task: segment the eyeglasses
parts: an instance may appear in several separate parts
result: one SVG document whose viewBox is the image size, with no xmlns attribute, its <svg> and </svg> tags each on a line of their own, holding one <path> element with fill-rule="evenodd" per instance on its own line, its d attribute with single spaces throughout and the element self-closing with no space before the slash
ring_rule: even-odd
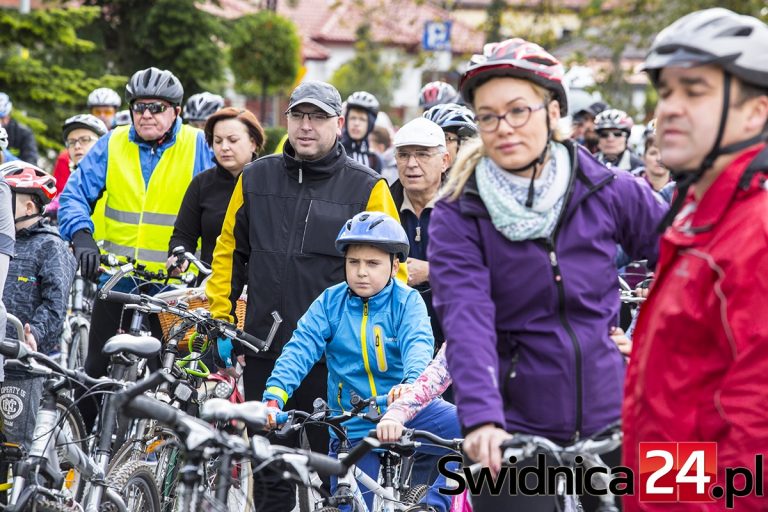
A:
<svg viewBox="0 0 768 512">
<path fill-rule="evenodd" d="M 421 150 L 409 152 L 403 151 L 396 151 L 395 156 L 396 160 L 401 163 L 406 163 L 410 160 L 411 156 L 416 158 L 417 162 L 422 163 L 428 162 L 431 158 L 439 153 Z"/>
<path fill-rule="evenodd" d="M 456 136 L 452 136 L 446 135 L 446 143 L 458 143 L 460 139 Z"/>
<path fill-rule="evenodd" d="M 314 112 L 306 112 L 290 110 L 292 111 L 285 112 L 289 119 L 301 123 L 305 115 L 311 123 L 317 122 L 321 122 L 336 116 L 332 115 L 322 112 L 312 111 Z"/>
<path fill-rule="evenodd" d="M 65 146 L 68 148 L 76 146 L 78 144 L 81 146 L 85 146 L 92 142 L 98 141 L 97 137 L 91 136 L 83 136 L 78 138 L 67 139 L 65 142 Z"/>
<path fill-rule="evenodd" d="M 136 102 L 131 106 L 131 110 L 137 113 L 142 114 L 148 109 L 152 115 L 164 112 L 169 108 L 169 105 L 161 102 L 154 102 L 150 103 L 140 102 Z"/>
<path fill-rule="evenodd" d="M 475 119 L 476 124 L 479 130 L 487 133 L 497 131 L 501 120 L 504 119 L 511 128 L 518 128 L 523 126 L 527 123 L 531 116 L 532 112 L 540 110 L 546 107 L 546 103 L 534 106 L 518 106 L 514 107 L 502 115 L 487 113 L 477 115 Z"/>
<path fill-rule="evenodd" d="M 95 116 L 108 116 L 116 114 L 116 109 L 113 107 L 92 107 L 90 110 L 91 114 Z"/>
<path fill-rule="evenodd" d="M 624 131 L 618 130 L 602 130 L 598 132 L 598 136 L 601 138 L 607 138 L 610 136 L 612 136 L 616 138 L 623 138 L 627 135 Z"/>
</svg>

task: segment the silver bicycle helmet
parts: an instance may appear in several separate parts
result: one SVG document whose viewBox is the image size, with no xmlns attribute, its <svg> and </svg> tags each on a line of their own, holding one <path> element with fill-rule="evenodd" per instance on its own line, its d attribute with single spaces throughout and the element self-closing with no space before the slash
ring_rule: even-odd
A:
<svg viewBox="0 0 768 512">
<path fill-rule="evenodd" d="M 426 110 L 438 104 L 451 103 L 456 101 L 458 97 L 458 93 L 452 85 L 442 81 L 433 81 L 423 86 L 420 92 L 419 99 L 419 106 Z"/>
<path fill-rule="evenodd" d="M 608 109 L 600 113 L 595 117 L 594 124 L 597 131 L 609 129 L 618 129 L 628 133 L 630 133 L 634 124 L 632 118 L 624 111 L 617 109 Z"/>
<path fill-rule="evenodd" d="M 188 121 L 204 121 L 214 113 L 224 107 L 224 99 L 219 95 L 213 94 L 209 92 L 203 92 L 190 96 L 185 105 L 184 110 L 184 118 Z"/>
<path fill-rule="evenodd" d="M 111 89 L 107 88 L 97 88 L 90 93 L 87 100 L 87 107 L 89 108 L 97 106 L 109 106 L 117 109 L 121 106 L 122 101 L 118 93 Z"/>
<path fill-rule="evenodd" d="M 7 132 L 3 126 L 0 126 L 0 152 L 5 151 L 8 147 L 8 136 Z"/>
<path fill-rule="evenodd" d="M 474 115 L 472 111 L 466 107 L 454 103 L 438 104 L 424 112 L 423 116 L 437 124 L 444 130 L 455 132 L 460 136 L 475 136 L 478 132 L 477 127 L 474 121 Z"/>
<path fill-rule="evenodd" d="M 380 106 L 379 102 L 374 95 L 365 91 L 358 91 L 351 94 L 346 101 L 346 108 L 358 108 L 370 112 L 375 116 L 378 114 Z"/>
<path fill-rule="evenodd" d="M 126 87 L 126 101 L 131 105 L 136 99 L 147 98 L 155 98 L 167 101 L 173 105 L 178 106 L 182 103 L 183 97 L 183 87 L 177 77 L 171 72 L 167 70 L 161 70 L 155 67 L 151 67 L 134 73 Z"/>
<path fill-rule="evenodd" d="M 10 114 L 12 110 L 12 103 L 8 94 L 0 92 L 0 117 L 4 117 Z"/>
<path fill-rule="evenodd" d="M 83 128 L 91 131 L 100 137 L 107 133 L 107 127 L 100 119 L 90 114 L 81 114 L 69 118 L 64 122 L 62 128 L 63 138 L 65 141 L 71 132 L 76 129 Z"/>
<path fill-rule="evenodd" d="M 686 15 L 663 30 L 656 37 L 646 58 L 643 69 L 648 72 L 653 82 L 657 81 L 661 69 L 665 67 L 693 67 L 709 64 L 716 65 L 745 82 L 761 86 L 768 86 L 768 25 L 751 16 L 737 14 L 724 8 L 711 8 Z"/>
</svg>

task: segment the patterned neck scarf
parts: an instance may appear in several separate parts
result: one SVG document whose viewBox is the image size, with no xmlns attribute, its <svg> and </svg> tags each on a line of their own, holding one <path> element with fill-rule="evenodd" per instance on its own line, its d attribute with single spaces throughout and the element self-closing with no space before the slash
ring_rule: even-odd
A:
<svg viewBox="0 0 768 512">
<path fill-rule="evenodd" d="M 533 207 L 529 209 L 524 206 L 527 198 L 529 182 L 529 178 L 522 178 L 504 170 L 487 157 L 482 158 L 476 168 L 476 177 L 479 193 L 489 213 L 494 226 L 508 239 L 512 241 L 530 240 L 540 238 L 548 238 L 553 232 L 563 206 L 571 172 L 567 150 L 563 145 L 552 142 L 550 148 L 550 160 L 542 171 L 541 175 L 535 182 L 534 200 Z"/>
</svg>

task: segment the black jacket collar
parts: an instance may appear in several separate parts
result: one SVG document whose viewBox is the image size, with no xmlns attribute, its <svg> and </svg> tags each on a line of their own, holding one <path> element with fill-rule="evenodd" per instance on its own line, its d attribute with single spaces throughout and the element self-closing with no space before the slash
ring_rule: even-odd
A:
<svg viewBox="0 0 768 512">
<path fill-rule="evenodd" d="M 341 143 L 337 140 L 335 145 L 329 153 L 319 159 L 311 161 L 296 159 L 294 150 L 287 140 L 284 146 L 283 155 L 288 175 L 298 181 L 301 169 L 302 180 L 320 180 L 327 179 L 345 166 L 347 162 L 347 155 Z"/>
</svg>

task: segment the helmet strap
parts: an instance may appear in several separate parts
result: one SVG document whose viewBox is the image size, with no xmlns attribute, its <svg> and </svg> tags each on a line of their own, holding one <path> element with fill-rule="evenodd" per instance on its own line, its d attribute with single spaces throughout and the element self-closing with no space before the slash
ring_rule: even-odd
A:
<svg viewBox="0 0 768 512">
<path fill-rule="evenodd" d="M 766 135 L 765 131 L 751 138 L 725 146 L 721 146 L 730 107 L 732 78 L 730 73 L 724 70 L 724 81 L 723 104 L 720 121 L 715 143 L 698 168 L 689 170 L 682 169 L 672 172 L 676 184 L 677 194 L 669 210 L 662 220 L 657 229 L 658 233 L 663 233 L 666 228 L 670 226 L 680 209 L 691 186 L 700 180 L 704 173 L 711 169 L 717 159 L 721 156 L 734 153 L 740 151 L 765 140 Z"/>
</svg>

